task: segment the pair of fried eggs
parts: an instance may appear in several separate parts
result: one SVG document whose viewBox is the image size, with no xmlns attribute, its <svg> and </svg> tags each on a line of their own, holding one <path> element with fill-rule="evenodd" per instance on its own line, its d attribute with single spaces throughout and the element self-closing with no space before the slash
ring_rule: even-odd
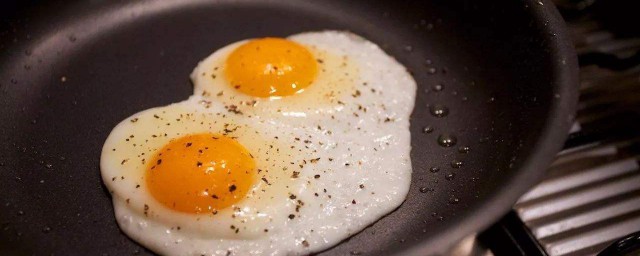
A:
<svg viewBox="0 0 640 256">
<path fill-rule="evenodd" d="M 112 195 L 117 223 L 128 236 L 156 253 L 170 255 L 292 255 L 308 254 L 328 248 L 356 233 L 399 206 L 407 195 L 411 176 L 409 119 L 415 100 L 416 83 L 404 67 L 373 43 L 352 33 L 337 31 L 299 33 L 286 38 L 262 38 L 236 42 L 219 49 L 199 63 L 191 75 L 195 93 L 185 101 L 142 111 L 124 120 L 113 129 L 104 144 L 101 157 L 101 172 L 104 183 Z"/>
</svg>

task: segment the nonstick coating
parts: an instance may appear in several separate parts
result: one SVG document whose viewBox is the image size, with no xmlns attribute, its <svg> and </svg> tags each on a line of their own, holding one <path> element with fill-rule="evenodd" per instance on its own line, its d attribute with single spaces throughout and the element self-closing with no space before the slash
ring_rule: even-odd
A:
<svg viewBox="0 0 640 256">
<path fill-rule="evenodd" d="M 516 199 L 541 177 L 546 166 L 560 147 L 571 122 L 576 100 L 577 68 L 575 55 L 568 42 L 563 23 L 550 1 L 340 1 L 197 1 L 59 1 L 31 6 L 8 6 L 12 19 L 5 16 L 0 33 L 0 150 L 0 254 L 94 254 L 124 255 L 133 253 L 152 254 L 121 233 L 114 218 L 111 199 L 102 184 L 99 167 L 101 147 L 112 128 L 127 116 L 142 110 L 183 100 L 193 91 L 188 76 L 199 60 L 223 46 L 242 39 L 267 36 L 285 36 L 299 32 L 332 29 L 352 31 L 378 44 L 410 70 L 419 85 L 416 106 L 411 119 L 413 176 L 409 196 L 400 208 L 348 240 L 320 254 L 326 255 L 410 253 L 436 253 L 463 237 L 486 227 L 506 212 Z M 437 144 L 439 134 L 454 134 L 458 145 L 446 148 Z M 444 104 L 449 110 L 448 116 L 439 118 L 430 114 L 429 105 Z M 459 170 L 450 166 L 453 160 L 464 162 Z M 459 153 L 460 146 L 469 146 L 470 153 Z M 430 134 L 422 131 L 427 125 L 434 129 Z M 430 167 L 439 167 L 439 172 L 430 172 Z M 443 85 L 442 91 L 434 90 L 435 85 Z"/>
</svg>

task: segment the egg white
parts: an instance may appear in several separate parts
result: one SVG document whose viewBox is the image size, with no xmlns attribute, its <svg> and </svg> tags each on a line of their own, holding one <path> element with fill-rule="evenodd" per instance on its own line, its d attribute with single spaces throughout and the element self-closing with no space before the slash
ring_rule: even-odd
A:
<svg viewBox="0 0 640 256">
<path fill-rule="evenodd" d="M 118 224 L 127 235 L 157 253 L 171 255 L 292 255 L 307 254 L 328 248 L 356 233 L 399 206 L 407 195 L 411 176 L 409 119 L 415 100 L 416 83 L 404 67 L 374 44 L 351 33 L 335 31 L 322 31 L 294 35 L 288 38 L 308 47 L 321 62 L 322 71 L 312 85 L 303 92 L 289 97 L 262 99 L 241 94 L 227 84 L 222 71 L 225 58 L 241 41 L 222 48 L 203 60 L 193 71 L 194 96 L 183 102 L 143 111 L 124 120 L 115 127 L 104 144 L 101 160 L 102 177 L 112 195 Z M 255 156 L 258 168 L 270 170 L 260 173 L 247 197 L 231 208 L 212 214 L 189 214 L 176 212 L 155 201 L 145 188 L 144 175 L 147 161 L 170 140 L 189 134 L 205 132 L 221 133 L 236 128 L 227 136 L 233 136 Z"/>
</svg>

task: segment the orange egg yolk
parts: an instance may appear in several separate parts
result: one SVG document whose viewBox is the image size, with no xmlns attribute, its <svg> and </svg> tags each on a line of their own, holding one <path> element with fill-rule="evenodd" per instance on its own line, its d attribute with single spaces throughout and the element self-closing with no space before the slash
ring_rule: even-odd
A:
<svg viewBox="0 0 640 256">
<path fill-rule="evenodd" d="M 318 67 L 315 58 L 307 48 L 295 42 L 280 38 L 263 38 L 250 41 L 236 48 L 226 59 L 225 74 L 228 81 L 234 88 L 245 94 L 258 97 L 288 96 L 301 92 L 312 83 L 316 76 Z"/>
<path fill-rule="evenodd" d="M 255 162 L 251 154 L 240 144 L 236 140 L 217 134 L 204 133 L 185 136 L 171 141 L 155 154 L 146 171 L 146 183 L 152 196 L 167 207 L 184 213 L 212 213 L 230 206 L 243 199 L 254 182 L 255 172 Z"/>
</svg>

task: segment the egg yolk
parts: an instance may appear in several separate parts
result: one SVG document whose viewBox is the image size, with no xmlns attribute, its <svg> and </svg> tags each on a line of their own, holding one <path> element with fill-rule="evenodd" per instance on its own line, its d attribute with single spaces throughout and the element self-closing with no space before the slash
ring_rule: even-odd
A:
<svg viewBox="0 0 640 256">
<path fill-rule="evenodd" d="M 245 94 L 258 97 L 288 96 L 301 92 L 313 82 L 317 73 L 317 63 L 311 52 L 303 46 L 295 42 L 280 38 L 263 38 L 250 41 L 236 48 L 226 59 L 225 74 L 228 81 L 234 88 Z"/>
<path fill-rule="evenodd" d="M 255 162 L 251 154 L 239 143 L 235 140 L 221 135 L 205 133 L 185 136 L 171 141 L 157 152 L 147 167 L 146 176 L 146 182 L 152 196 L 167 207 L 184 213 L 212 213 L 230 206 L 243 199 L 246 195 L 254 181 L 255 173 Z"/>
</svg>

